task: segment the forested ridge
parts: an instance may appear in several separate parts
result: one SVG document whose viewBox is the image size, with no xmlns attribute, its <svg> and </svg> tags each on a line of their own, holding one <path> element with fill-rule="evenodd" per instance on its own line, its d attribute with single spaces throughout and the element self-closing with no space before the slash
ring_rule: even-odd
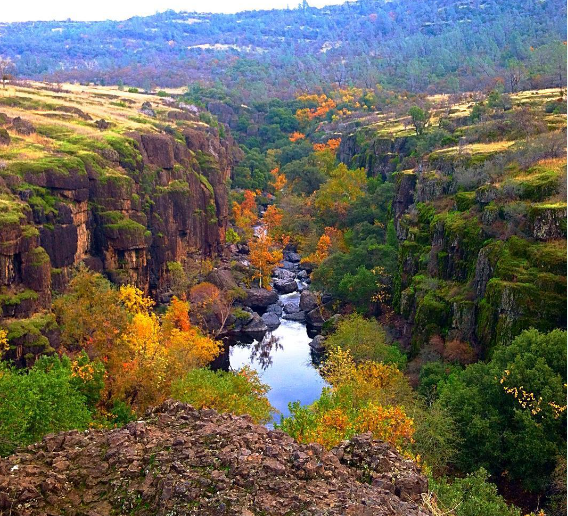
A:
<svg viewBox="0 0 568 516">
<path fill-rule="evenodd" d="M 124 21 L 84 22 L 64 21 L 3 24 L 0 31 L 1 52 L 14 59 L 20 72 L 27 77 L 55 81 L 79 80 L 113 84 L 121 82 L 135 86 L 184 86 L 199 80 L 211 85 L 218 82 L 239 93 L 245 102 L 279 96 L 291 97 L 299 91 L 310 92 L 332 82 L 344 86 L 374 87 L 377 83 L 388 89 L 449 93 L 482 89 L 500 77 L 520 88 L 560 86 L 565 82 L 565 61 L 562 47 L 566 40 L 566 5 L 558 0 L 519 2 L 495 1 L 407 1 L 387 2 L 366 0 L 318 9 L 305 4 L 295 9 L 242 12 L 234 15 L 166 12 L 147 17 L 135 17 Z"/>
</svg>

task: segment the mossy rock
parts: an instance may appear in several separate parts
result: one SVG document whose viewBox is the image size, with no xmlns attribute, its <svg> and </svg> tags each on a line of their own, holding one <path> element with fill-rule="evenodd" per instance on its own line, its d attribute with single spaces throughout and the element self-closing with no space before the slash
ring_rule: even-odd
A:
<svg viewBox="0 0 568 516">
<path fill-rule="evenodd" d="M 476 192 L 458 192 L 454 197 L 458 211 L 463 212 L 468 210 L 475 205 L 476 201 Z"/>
</svg>

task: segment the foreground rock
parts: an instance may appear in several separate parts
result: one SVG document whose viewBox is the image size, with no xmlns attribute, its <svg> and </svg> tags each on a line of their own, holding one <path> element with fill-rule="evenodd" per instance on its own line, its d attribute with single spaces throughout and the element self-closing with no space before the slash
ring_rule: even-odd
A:
<svg viewBox="0 0 568 516">
<path fill-rule="evenodd" d="M 422 493 L 427 490 L 427 483 L 413 462 L 404 459 L 388 445 L 371 439 L 370 434 L 358 436 L 327 453 L 318 445 L 299 445 L 284 433 L 253 424 L 248 418 L 219 414 L 211 410 L 198 411 L 185 404 L 170 401 L 147 413 L 146 421 L 132 422 L 123 429 L 70 432 L 48 437 L 25 451 L 0 460 L 0 513 L 21 516 L 79 514 L 104 516 L 112 514 L 161 515 L 239 515 L 268 514 L 272 515 L 429 516 L 429 512 L 418 505 Z"/>
</svg>

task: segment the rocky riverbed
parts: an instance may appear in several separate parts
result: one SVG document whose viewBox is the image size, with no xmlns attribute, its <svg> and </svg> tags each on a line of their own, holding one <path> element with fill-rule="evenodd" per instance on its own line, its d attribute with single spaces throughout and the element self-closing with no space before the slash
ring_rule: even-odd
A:
<svg viewBox="0 0 568 516">
<path fill-rule="evenodd" d="M 274 270 L 271 290 L 256 288 L 247 289 L 239 313 L 240 317 L 235 319 L 223 356 L 217 361 L 216 366 L 226 369 L 236 369 L 246 366 L 253 367 L 270 389 L 268 396 L 271 403 L 276 410 L 275 419 L 289 414 L 288 403 L 296 401 L 307 405 L 319 398 L 322 388 L 327 385 L 316 368 L 323 355 L 323 340 L 319 335 L 327 312 L 323 306 L 321 297 L 310 291 L 310 265 L 301 263 L 301 256 L 292 249 L 284 251 L 284 259 L 280 267 Z M 219 280 L 217 271 L 215 281 Z"/>
</svg>

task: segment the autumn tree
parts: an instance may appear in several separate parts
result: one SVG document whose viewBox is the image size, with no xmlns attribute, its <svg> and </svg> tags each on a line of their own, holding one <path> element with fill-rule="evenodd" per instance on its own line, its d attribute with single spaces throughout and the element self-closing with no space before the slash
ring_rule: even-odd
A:
<svg viewBox="0 0 568 516">
<path fill-rule="evenodd" d="M 343 239 L 343 233 L 341 230 L 334 227 L 329 226 L 325 228 L 324 232 L 320 237 L 317 243 L 315 251 L 304 258 L 302 261 L 313 263 L 317 265 L 321 264 L 330 254 L 333 249 L 341 249 L 345 250 L 345 245 Z"/>
<path fill-rule="evenodd" d="M 285 174 L 280 173 L 280 169 L 277 167 L 273 169 L 270 172 L 273 178 L 270 184 L 274 189 L 276 193 L 280 192 L 286 186 L 287 182 Z"/>
<path fill-rule="evenodd" d="M 316 194 L 315 201 L 315 207 L 320 212 L 320 216 L 326 221 L 332 221 L 345 218 L 349 208 L 356 200 L 364 195 L 366 183 L 366 174 L 364 169 L 349 170 L 345 164 L 341 163 L 334 169 L 330 173 L 330 179 L 324 183 Z"/>
<path fill-rule="evenodd" d="M 189 309 L 190 314 L 200 327 L 214 336 L 220 335 L 226 327 L 227 321 L 232 312 L 232 304 L 237 294 L 229 291 L 223 292 L 217 287 L 211 283 L 207 282 L 201 282 L 190 289 L 189 300 L 190 304 Z"/>
<path fill-rule="evenodd" d="M 118 292 L 105 277 L 81 267 L 71 280 L 66 293 L 54 301 L 53 308 L 61 333 L 61 344 L 66 351 L 73 353 L 84 349 L 92 359 L 97 358 L 103 359 L 114 347 L 118 336 L 124 331 L 128 322 L 128 314 L 124 305 L 120 300 Z"/>
<path fill-rule="evenodd" d="M 272 272 L 275 267 L 279 265 L 283 258 L 282 248 L 275 244 L 274 240 L 267 234 L 262 233 L 256 238 L 250 241 L 249 245 L 250 251 L 249 259 L 254 270 L 253 278 L 259 280 L 259 287 L 270 289 L 270 280 Z"/>
<path fill-rule="evenodd" d="M 356 364 L 349 351 L 338 348 L 331 349 L 322 373 L 332 388 L 324 389 L 319 400 L 306 408 L 295 402 L 290 405 L 291 416 L 282 420 L 281 428 L 290 434 L 300 442 L 316 442 L 330 448 L 358 433 L 371 432 L 375 438 L 389 442 L 401 450 L 407 447 L 413 441 L 414 427 L 412 419 L 408 416 L 401 402 L 411 395 L 411 389 L 403 375 L 395 366 L 371 362 Z"/>
<path fill-rule="evenodd" d="M 236 226 L 242 230 L 247 235 L 252 235 L 252 228 L 258 220 L 258 211 L 256 203 L 256 193 L 250 190 L 245 190 L 242 203 L 234 202 L 232 209 Z"/>
</svg>

